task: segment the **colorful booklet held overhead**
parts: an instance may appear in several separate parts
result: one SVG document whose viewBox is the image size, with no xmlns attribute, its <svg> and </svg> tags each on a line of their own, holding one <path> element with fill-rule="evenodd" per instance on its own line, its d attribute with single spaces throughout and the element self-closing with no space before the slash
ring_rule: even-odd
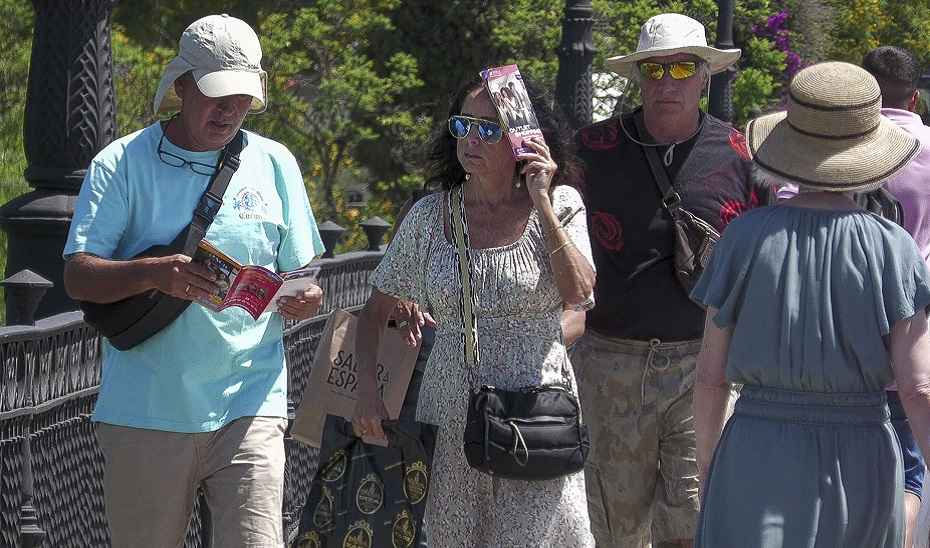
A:
<svg viewBox="0 0 930 548">
<path fill-rule="evenodd" d="M 479 73 L 485 82 L 487 90 L 498 113 L 500 119 L 505 125 L 505 133 L 509 138 L 515 159 L 521 153 L 535 151 L 524 144 L 525 140 L 535 136 L 543 137 L 531 102 L 517 65 L 506 66 L 489 68 Z"/>
<path fill-rule="evenodd" d="M 221 288 L 220 294 L 211 296 L 208 300 L 198 300 L 200 304 L 216 312 L 232 306 L 236 306 L 245 309 L 255 320 L 264 313 L 277 311 L 277 300 L 283 296 L 295 296 L 312 285 L 316 285 L 320 267 L 314 267 L 301 269 L 279 274 L 259 265 L 242 265 L 207 241 L 202 240 L 192 260 L 202 264 L 218 275 L 217 283 Z"/>
</svg>

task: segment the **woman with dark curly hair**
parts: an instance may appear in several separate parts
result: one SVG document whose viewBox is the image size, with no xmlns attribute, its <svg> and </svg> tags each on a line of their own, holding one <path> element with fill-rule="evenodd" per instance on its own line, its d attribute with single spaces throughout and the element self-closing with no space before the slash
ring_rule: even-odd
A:
<svg viewBox="0 0 930 548">
<path fill-rule="evenodd" d="M 595 277 L 582 199 L 570 183 L 575 166 L 559 122 L 548 102 L 531 83 L 526 87 L 545 138 L 525 141 L 532 151 L 514 158 L 501 121 L 481 80 L 465 84 L 453 97 L 447 129 L 432 142 L 428 183 L 444 190 L 420 199 L 407 215 L 372 279 L 373 292 L 360 316 L 358 328 L 358 401 L 355 423 L 358 434 L 383 437 L 380 421 L 387 415 L 377 389 L 374 352 L 383 329 L 398 300 L 411 301 L 432 312 L 437 323 L 435 341 L 422 382 L 417 420 L 439 425 L 427 510 L 431 546 L 542 546 L 583 547 L 594 546 L 589 526 L 583 472 L 543 481 L 521 481 L 496 478 L 469 467 L 462 449 L 469 389 L 486 384 L 507 390 L 567 382 L 577 394 L 573 373 L 564 347 L 560 323 L 563 307 L 582 307 L 590 302 Z M 463 320 L 459 305 L 460 285 L 456 249 L 451 236 L 447 206 L 449 190 L 462 186 L 476 307 L 480 367 L 471 372 L 466 364 L 461 339 Z"/>
</svg>

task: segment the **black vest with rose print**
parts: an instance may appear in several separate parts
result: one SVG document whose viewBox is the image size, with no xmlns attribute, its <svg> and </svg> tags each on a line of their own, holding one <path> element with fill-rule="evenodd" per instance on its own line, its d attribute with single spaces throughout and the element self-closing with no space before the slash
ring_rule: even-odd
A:
<svg viewBox="0 0 930 548">
<path fill-rule="evenodd" d="M 604 336 L 645 341 L 653 338 L 668 342 L 700 339 L 703 333 L 704 311 L 690 300 L 676 278 L 673 267 L 674 245 L 671 218 L 661 204 L 660 195 L 641 146 L 629 139 L 624 130 L 642 142 L 651 140 L 638 137 L 632 116 L 641 116 L 641 110 L 623 116 L 623 128 L 617 116 L 581 129 L 577 136 L 578 154 L 585 168 L 581 191 L 587 208 L 589 229 L 597 273 L 595 308 L 587 313 L 586 328 Z M 675 146 L 672 164 L 665 169 L 682 198 L 682 206 L 722 231 L 729 222 L 750 208 L 769 203 L 769 191 L 750 182 L 751 164 L 743 135 L 724 122 L 707 114 L 702 114 L 703 124 L 698 136 Z M 659 158 L 664 157 L 668 146 L 658 147 Z"/>
</svg>

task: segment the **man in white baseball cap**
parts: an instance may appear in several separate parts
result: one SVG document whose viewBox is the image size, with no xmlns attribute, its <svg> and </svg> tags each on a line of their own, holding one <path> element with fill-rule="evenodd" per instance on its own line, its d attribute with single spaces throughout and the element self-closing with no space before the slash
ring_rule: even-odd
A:
<svg viewBox="0 0 930 548">
<path fill-rule="evenodd" d="M 596 307 L 585 315 L 586 333 L 572 351 L 582 404 L 592 437 L 592 448 L 585 471 L 590 520 L 598 545 L 629 548 L 691 546 L 698 508 L 698 486 L 692 404 L 695 366 L 703 332 L 704 310 L 692 302 L 676 268 L 676 227 L 671 212 L 685 210 L 720 232 L 737 215 L 767 200 L 768 192 L 749 183 L 750 163 L 741 133 L 698 108 L 711 75 L 736 63 L 741 51 L 708 47 L 702 24 L 682 14 L 667 13 L 650 18 L 642 27 L 636 52 L 607 59 L 608 68 L 639 83 L 643 107 L 582 129 L 578 135 L 579 155 L 587 165 L 583 188 L 589 216 L 589 228 L 598 278 L 595 290 Z"/>
<path fill-rule="evenodd" d="M 174 89 L 174 82 L 183 75 L 190 72 L 199 89 L 205 96 L 213 98 L 234 95 L 249 95 L 252 99 L 250 107 L 251 112 L 261 112 L 265 109 L 266 75 L 260 64 L 262 55 L 259 39 L 252 28 L 242 20 L 224 14 L 204 17 L 190 25 L 181 36 L 178 56 L 168 64 L 160 82 L 153 103 L 155 113 L 175 111 L 181 104 L 181 99 Z"/>
<path fill-rule="evenodd" d="M 204 238 L 240 264 L 257 264 L 281 273 L 303 267 L 324 250 L 295 158 L 283 145 L 240 128 L 248 112 L 262 112 L 267 100 L 259 39 L 247 23 L 227 15 L 210 15 L 191 24 L 182 34 L 178 56 L 167 66 L 154 100 L 154 112 L 174 115 L 108 145 L 91 161 L 77 202 L 66 247 L 65 285 L 70 296 L 79 301 L 105 304 L 156 292 L 193 303 L 168 325 L 132 348 L 121 350 L 106 341 L 102 381 L 93 417 L 105 461 L 104 482 L 106 509 L 113 547 L 175 548 L 183 542 L 198 487 L 202 487 L 211 510 L 214 546 L 283 547 L 282 515 L 287 379 L 282 335 L 283 319 L 304 320 L 318 311 L 323 293 L 317 286 L 279 300 L 277 310 L 254 319 L 243 308 L 233 307 L 219 311 L 201 304 L 225 291 L 214 272 L 185 254 L 138 258 L 153 245 L 170 243 L 188 228 L 195 214 L 213 216 Z M 225 189 L 214 200 L 208 192 L 237 156 L 239 161 Z"/>
</svg>

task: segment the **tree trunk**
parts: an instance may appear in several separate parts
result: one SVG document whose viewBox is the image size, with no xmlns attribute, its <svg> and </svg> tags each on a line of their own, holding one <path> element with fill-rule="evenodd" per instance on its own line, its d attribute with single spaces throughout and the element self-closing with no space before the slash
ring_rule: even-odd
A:
<svg viewBox="0 0 930 548">
<path fill-rule="evenodd" d="M 834 11 L 831 0 L 803 0 L 792 3 L 793 30 L 791 46 L 801 57 L 805 64 L 811 64 L 823 61 L 828 59 Z"/>
</svg>

